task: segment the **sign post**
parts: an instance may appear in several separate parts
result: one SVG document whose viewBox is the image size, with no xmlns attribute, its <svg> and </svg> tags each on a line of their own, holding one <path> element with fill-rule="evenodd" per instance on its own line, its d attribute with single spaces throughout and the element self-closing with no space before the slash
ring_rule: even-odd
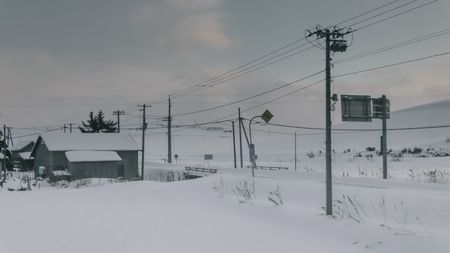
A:
<svg viewBox="0 0 450 253">
<path fill-rule="evenodd" d="M 213 155 L 211 154 L 204 154 L 204 160 L 208 161 L 207 162 L 208 167 L 209 169 L 209 161 L 212 160 L 213 160 Z"/>
<path fill-rule="evenodd" d="M 366 95 L 341 95 L 342 117 L 342 121 L 361 122 L 371 122 L 373 118 L 379 119 L 383 120 L 382 121 L 381 151 L 383 158 L 383 179 L 387 179 L 387 121 L 390 117 L 390 102 L 384 94 L 379 98 L 372 98 Z"/>
<path fill-rule="evenodd" d="M 252 122 L 255 118 L 259 118 L 263 119 L 265 123 L 267 123 L 273 118 L 273 114 L 268 110 L 267 110 L 261 115 L 255 116 L 249 120 L 249 144 L 248 142 L 249 149 L 249 156 L 252 166 L 252 177 L 256 176 L 255 175 L 254 172 L 256 168 L 256 158 L 255 147 L 252 141 L 251 126 Z"/>
</svg>

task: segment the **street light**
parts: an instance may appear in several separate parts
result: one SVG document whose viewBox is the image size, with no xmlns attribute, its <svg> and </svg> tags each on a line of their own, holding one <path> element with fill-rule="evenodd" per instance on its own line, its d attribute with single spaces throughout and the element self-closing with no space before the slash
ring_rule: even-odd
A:
<svg viewBox="0 0 450 253">
<path fill-rule="evenodd" d="M 254 171 L 256 168 L 256 162 L 255 147 L 252 141 L 252 137 L 251 130 L 252 121 L 257 118 L 261 118 L 267 123 L 273 118 L 273 114 L 268 110 L 266 110 L 262 115 L 256 116 L 250 119 L 249 124 L 249 144 L 248 142 L 249 148 L 249 152 L 250 160 L 252 164 L 252 177 L 254 177 L 255 176 Z"/>
</svg>

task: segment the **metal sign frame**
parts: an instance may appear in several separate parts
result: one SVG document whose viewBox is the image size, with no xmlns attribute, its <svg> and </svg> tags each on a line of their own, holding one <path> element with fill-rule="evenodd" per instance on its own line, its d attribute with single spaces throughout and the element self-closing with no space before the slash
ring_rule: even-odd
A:
<svg viewBox="0 0 450 253">
<path fill-rule="evenodd" d="M 372 122 L 372 113 L 371 97 L 367 95 L 341 95 L 342 121 L 361 122 Z"/>
</svg>

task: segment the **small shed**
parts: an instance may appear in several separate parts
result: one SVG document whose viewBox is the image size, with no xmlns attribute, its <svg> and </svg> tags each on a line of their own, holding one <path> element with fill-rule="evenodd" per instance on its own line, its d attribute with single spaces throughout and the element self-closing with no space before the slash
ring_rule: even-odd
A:
<svg viewBox="0 0 450 253">
<path fill-rule="evenodd" d="M 70 177 L 70 179 L 95 178 L 121 178 L 130 179 L 138 177 L 138 152 L 140 149 L 135 141 L 129 134 L 117 133 L 48 133 L 39 136 L 30 155 L 34 158 L 34 165 L 36 174 L 42 173 L 46 176 L 56 180 L 59 177 Z"/>
<path fill-rule="evenodd" d="M 26 140 L 13 144 L 9 149 L 12 153 L 12 162 L 14 167 L 19 168 L 24 171 L 26 171 L 33 170 L 34 166 L 34 161 L 33 157 L 30 156 L 32 150 L 35 143 L 33 140 Z"/>
</svg>

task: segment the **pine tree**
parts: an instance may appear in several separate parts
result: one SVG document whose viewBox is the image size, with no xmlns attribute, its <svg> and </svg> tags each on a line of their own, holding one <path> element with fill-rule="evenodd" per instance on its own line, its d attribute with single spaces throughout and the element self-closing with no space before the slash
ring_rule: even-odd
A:
<svg viewBox="0 0 450 253">
<path fill-rule="evenodd" d="M 111 120 L 105 120 L 104 117 L 104 113 L 100 110 L 97 115 L 94 116 L 93 112 L 91 111 L 89 115 L 89 118 L 86 123 L 82 120 L 83 127 L 79 127 L 80 131 L 83 133 L 98 133 L 100 132 L 105 133 L 109 133 L 116 132 L 116 128 L 117 122 L 115 122 Z"/>
</svg>

